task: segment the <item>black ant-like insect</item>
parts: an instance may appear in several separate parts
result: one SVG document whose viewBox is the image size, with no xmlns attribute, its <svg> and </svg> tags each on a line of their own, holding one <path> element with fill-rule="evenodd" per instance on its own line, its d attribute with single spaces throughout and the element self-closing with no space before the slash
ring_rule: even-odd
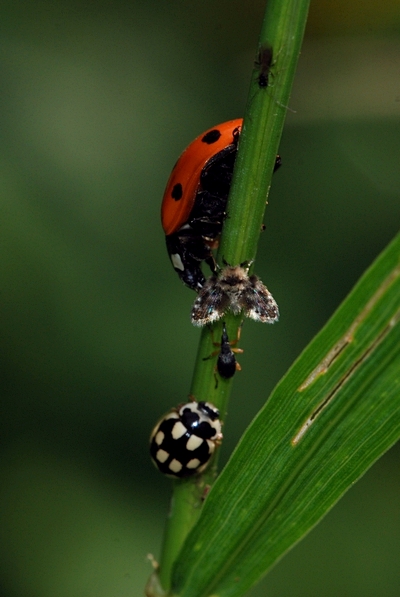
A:
<svg viewBox="0 0 400 597">
<path fill-rule="evenodd" d="M 239 348 L 231 348 L 239 342 L 241 333 L 241 325 L 238 329 L 236 340 L 230 341 L 227 333 L 225 321 L 223 323 L 222 334 L 220 343 L 213 342 L 214 346 L 219 346 L 219 350 L 214 352 L 207 357 L 203 358 L 203 360 L 207 360 L 217 355 L 218 355 L 215 371 L 217 371 L 222 378 L 226 379 L 230 379 L 236 372 L 241 370 L 241 365 L 236 361 L 235 353 L 243 353 L 243 349 Z M 218 380 L 215 375 L 216 382 L 215 389 L 218 385 Z"/>
<path fill-rule="evenodd" d="M 259 51 L 255 65 L 259 70 L 259 74 L 257 78 L 257 81 L 260 88 L 264 88 L 268 87 L 269 83 L 269 77 L 271 74 L 271 68 L 273 64 L 273 50 L 272 46 L 267 43 L 260 47 Z"/>
</svg>

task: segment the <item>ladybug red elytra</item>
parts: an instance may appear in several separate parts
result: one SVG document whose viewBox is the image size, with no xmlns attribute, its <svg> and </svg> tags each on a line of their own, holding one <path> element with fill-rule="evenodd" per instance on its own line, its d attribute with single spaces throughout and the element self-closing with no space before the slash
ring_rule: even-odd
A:
<svg viewBox="0 0 400 597">
<path fill-rule="evenodd" d="M 174 268 L 185 285 L 198 292 L 203 286 L 205 278 L 201 268 L 202 261 L 206 261 L 212 272 L 216 273 L 216 265 L 212 252 L 217 247 L 226 214 L 226 209 L 243 119 L 235 119 L 216 126 L 206 131 L 195 139 L 181 155 L 174 167 L 167 183 L 162 203 L 161 214 L 163 228 L 166 235 L 167 250 Z M 275 171 L 280 165 L 280 156 L 276 157 Z"/>
<path fill-rule="evenodd" d="M 166 235 L 167 249 L 173 266 L 184 284 L 197 291 L 202 287 L 205 279 L 200 267 L 201 262 L 205 260 L 214 272 L 215 264 L 211 249 L 218 247 L 218 239 L 226 216 L 225 212 L 242 123 L 242 119 L 236 119 L 221 124 L 206 131 L 195 139 L 184 151 L 173 168 L 164 193 L 161 212 L 163 229 Z"/>
</svg>

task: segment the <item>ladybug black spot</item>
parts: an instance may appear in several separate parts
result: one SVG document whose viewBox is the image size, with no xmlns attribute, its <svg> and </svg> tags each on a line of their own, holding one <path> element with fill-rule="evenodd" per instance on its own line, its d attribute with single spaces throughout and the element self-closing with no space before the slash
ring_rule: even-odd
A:
<svg viewBox="0 0 400 597">
<path fill-rule="evenodd" d="M 179 201 L 182 197 L 183 195 L 183 191 L 182 186 L 180 183 L 176 183 L 178 184 L 175 184 L 172 190 L 171 196 L 175 201 Z"/>
<path fill-rule="evenodd" d="M 218 141 L 221 136 L 221 132 L 217 129 L 213 129 L 203 136 L 202 141 L 203 142 L 210 145 Z"/>
</svg>

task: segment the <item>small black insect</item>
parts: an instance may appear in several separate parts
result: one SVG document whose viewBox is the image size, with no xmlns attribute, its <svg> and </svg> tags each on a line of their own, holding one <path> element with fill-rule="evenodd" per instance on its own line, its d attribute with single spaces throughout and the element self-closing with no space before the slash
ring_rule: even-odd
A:
<svg viewBox="0 0 400 597">
<path fill-rule="evenodd" d="M 221 343 L 212 342 L 215 346 L 219 346 L 219 350 L 214 352 L 207 357 L 203 358 L 203 360 L 207 360 L 217 355 L 218 357 L 215 369 L 223 379 L 230 379 L 236 372 L 241 370 L 241 365 L 236 361 L 235 353 L 243 353 L 243 349 L 231 347 L 235 345 L 240 341 L 241 327 L 239 327 L 236 340 L 230 341 L 227 333 L 225 321 L 223 322 L 223 326 L 221 338 Z M 218 381 L 215 375 L 216 383 L 216 387 L 218 387 Z"/>
<path fill-rule="evenodd" d="M 260 88 L 264 88 L 268 87 L 269 83 L 269 77 L 271 73 L 271 69 L 273 60 L 273 47 L 269 44 L 265 44 L 260 47 L 257 59 L 255 62 L 255 66 L 259 69 L 259 74 L 257 78 L 257 81 Z"/>
<path fill-rule="evenodd" d="M 222 318 L 226 311 L 231 311 L 235 316 L 243 312 L 245 316 L 257 321 L 265 323 L 275 323 L 279 318 L 279 310 L 276 302 L 271 294 L 256 275 L 248 276 L 249 263 L 244 263 L 239 266 L 226 266 L 217 273 L 208 278 L 200 290 L 192 308 L 191 319 L 193 325 L 200 327 L 215 322 Z"/>
</svg>

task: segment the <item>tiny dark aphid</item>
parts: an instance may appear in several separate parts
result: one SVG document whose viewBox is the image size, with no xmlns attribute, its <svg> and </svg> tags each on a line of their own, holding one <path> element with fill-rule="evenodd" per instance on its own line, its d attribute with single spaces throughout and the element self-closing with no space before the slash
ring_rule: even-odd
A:
<svg viewBox="0 0 400 597">
<path fill-rule="evenodd" d="M 259 70 L 259 74 L 257 78 L 257 81 L 260 88 L 264 88 L 268 87 L 269 83 L 269 77 L 271 73 L 271 70 L 273 58 L 273 47 L 269 44 L 265 44 L 260 47 L 257 59 L 255 65 Z"/>
<path fill-rule="evenodd" d="M 243 349 L 237 348 L 231 348 L 240 341 L 241 327 L 239 327 L 236 340 L 230 341 L 227 333 L 225 321 L 223 322 L 223 326 L 221 338 L 221 343 L 212 342 L 215 346 L 219 346 L 220 350 L 212 353 L 209 357 L 206 357 L 202 360 L 207 360 L 217 355 L 218 357 L 215 369 L 223 379 L 228 379 L 232 378 L 236 371 L 240 371 L 241 367 L 234 354 L 243 353 Z M 216 381 L 216 387 L 218 387 L 218 382 L 217 377 L 215 377 Z"/>
</svg>

